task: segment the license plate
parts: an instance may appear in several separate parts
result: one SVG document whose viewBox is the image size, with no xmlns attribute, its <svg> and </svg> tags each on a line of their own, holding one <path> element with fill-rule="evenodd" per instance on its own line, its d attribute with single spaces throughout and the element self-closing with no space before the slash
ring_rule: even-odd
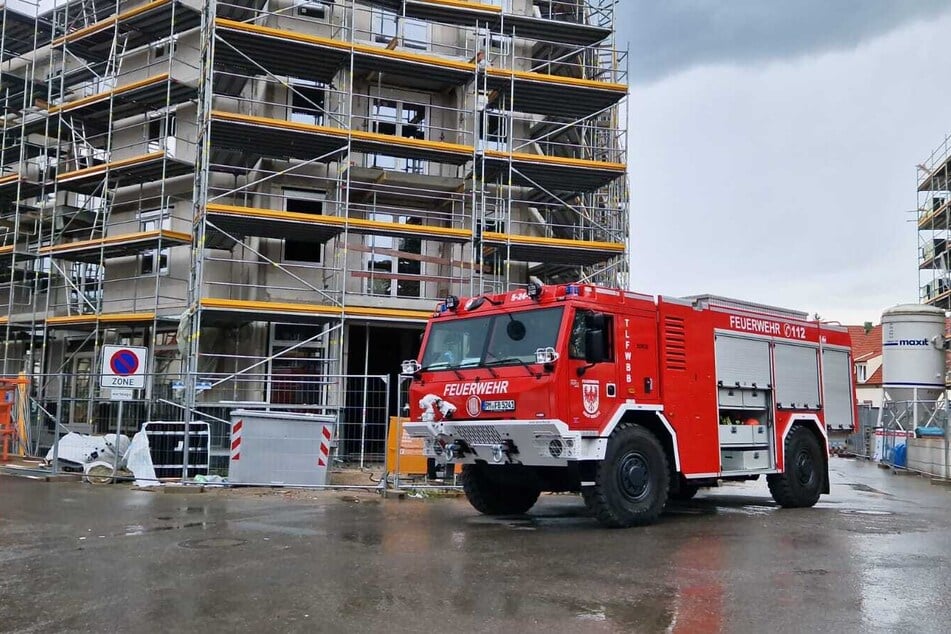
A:
<svg viewBox="0 0 951 634">
<path fill-rule="evenodd" d="M 498 412 L 513 411 L 516 409 L 514 400 L 497 400 L 493 401 L 483 401 L 482 408 L 484 412 Z"/>
</svg>

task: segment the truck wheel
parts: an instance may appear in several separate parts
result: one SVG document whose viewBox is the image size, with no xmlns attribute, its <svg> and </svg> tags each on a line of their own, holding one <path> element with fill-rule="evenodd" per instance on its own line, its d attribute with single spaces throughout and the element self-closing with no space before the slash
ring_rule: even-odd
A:
<svg viewBox="0 0 951 634">
<path fill-rule="evenodd" d="M 505 467 L 489 467 L 479 464 L 463 466 L 461 478 L 464 492 L 470 504 L 481 513 L 488 515 L 514 515 L 526 513 L 536 502 L 540 494 L 539 489 L 513 480 L 500 471 Z M 489 473 L 490 468 L 499 473 Z"/>
<path fill-rule="evenodd" d="M 823 471 L 824 461 L 820 444 L 811 430 L 802 425 L 794 425 L 787 436 L 784 447 L 784 456 L 785 468 L 783 473 L 767 475 L 768 486 L 774 500 L 781 506 L 787 508 L 795 508 L 810 507 L 816 504 L 820 496 L 823 485 Z"/>
<path fill-rule="evenodd" d="M 595 486 L 583 488 L 582 492 L 586 505 L 599 522 L 608 527 L 627 527 L 652 523 L 657 519 L 667 502 L 670 476 L 666 455 L 658 439 L 644 427 L 631 423 L 621 423 L 609 439 L 605 458 L 595 466 Z"/>
</svg>

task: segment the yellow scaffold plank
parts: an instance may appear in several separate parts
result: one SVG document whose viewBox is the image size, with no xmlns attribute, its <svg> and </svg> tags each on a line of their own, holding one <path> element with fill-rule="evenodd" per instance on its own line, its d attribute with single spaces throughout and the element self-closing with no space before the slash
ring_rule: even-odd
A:
<svg viewBox="0 0 951 634">
<path fill-rule="evenodd" d="M 58 316 L 50 317 L 45 320 L 46 324 L 52 326 L 79 325 L 85 325 L 99 323 L 109 324 L 110 323 L 134 323 L 149 322 L 155 319 L 155 313 L 105 313 L 101 314 L 62 316 Z"/>
<path fill-rule="evenodd" d="M 358 53 L 418 63 L 423 63 L 452 69 L 464 72 L 475 72 L 475 63 L 452 60 L 425 54 L 394 50 L 353 42 L 348 42 L 325 37 L 301 33 L 270 27 L 240 22 L 223 18 L 216 18 L 216 26 L 237 31 L 241 31 L 284 40 L 325 47 L 348 52 L 352 51 Z"/>
<path fill-rule="evenodd" d="M 186 233 L 167 230 L 154 230 L 150 231 L 140 232 L 110 236 L 103 238 L 64 243 L 42 247 L 38 251 L 40 255 L 49 255 L 67 251 L 79 250 L 90 247 L 102 247 L 150 239 L 159 239 L 187 243 L 191 241 L 191 235 Z"/>
<path fill-rule="evenodd" d="M 164 151 L 156 152 L 115 161 L 67 172 L 57 175 L 56 181 L 60 183 L 82 177 L 100 173 L 105 173 L 110 170 L 148 162 L 155 160 L 160 160 L 166 156 Z"/>
<path fill-rule="evenodd" d="M 621 243 L 543 237 L 537 236 L 528 236 L 494 232 L 484 232 L 483 239 L 487 241 L 546 247 L 602 250 L 607 251 L 624 252 L 626 246 Z"/>
<path fill-rule="evenodd" d="M 482 11 L 489 13 L 500 14 L 503 12 L 501 6 L 475 2 L 469 2 L 458 0 L 416 0 L 421 4 L 429 4 L 467 10 Z"/>
<path fill-rule="evenodd" d="M 511 159 L 516 162 L 520 161 L 542 163 L 554 165 L 573 166 L 583 168 L 588 168 L 612 170 L 622 173 L 626 170 L 626 165 L 622 163 L 609 162 L 574 158 L 515 152 L 511 153 L 493 150 L 486 150 L 485 154 L 488 157 L 505 160 Z"/>
<path fill-rule="evenodd" d="M 146 86 L 160 84 L 168 80 L 170 76 L 167 72 L 159 75 L 134 82 L 118 87 L 112 90 L 105 91 L 80 99 L 49 108 L 49 113 L 54 114 L 61 112 L 67 112 L 88 105 L 110 99 L 112 97 L 124 94 Z"/>
<path fill-rule="evenodd" d="M 263 316 L 279 316 L 283 314 L 308 314 L 318 316 L 387 318 L 413 320 L 426 320 L 432 315 L 431 311 L 425 311 L 354 306 L 349 306 L 345 308 L 318 304 L 305 304 L 299 303 L 205 298 L 201 300 L 201 308 L 254 313 Z"/>
<path fill-rule="evenodd" d="M 170 3 L 172 0 L 155 0 L 129 10 L 112 16 L 88 26 L 66 34 L 52 41 L 52 47 L 65 43 L 78 40 L 111 27 L 117 22 L 122 22 L 137 15 L 141 14 Z"/>
<path fill-rule="evenodd" d="M 283 220 L 336 227 L 340 229 L 361 230 L 369 232 L 397 232 L 418 234 L 435 237 L 445 237 L 465 240 L 471 238 L 472 230 L 444 227 L 417 225 L 408 225 L 400 223 L 334 216 L 319 215 L 287 211 L 212 203 L 207 206 L 208 212 L 252 218 Z"/>
<path fill-rule="evenodd" d="M 426 150 L 432 150 L 469 156 L 473 153 L 473 147 L 469 145 L 422 139 L 418 139 L 359 130 L 350 130 L 327 126 L 303 123 L 279 119 L 234 113 L 216 110 L 211 113 L 213 119 L 307 133 L 314 134 L 322 134 L 339 138 L 346 138 L 350 136 L 353 140 L 391 145 L 398 145 Z"/>
<path fill-rule="evenodd" d="M 521 80 L 585 88 L 597 89 L 623 93 L 627 92 L 629 86 L 625 84 L 557 75 L 527 71 L 522 71 L 499 68 L 488 68 L 486 73 L 491 76 L 507 79 L 512 78 Z"/>
</svg>

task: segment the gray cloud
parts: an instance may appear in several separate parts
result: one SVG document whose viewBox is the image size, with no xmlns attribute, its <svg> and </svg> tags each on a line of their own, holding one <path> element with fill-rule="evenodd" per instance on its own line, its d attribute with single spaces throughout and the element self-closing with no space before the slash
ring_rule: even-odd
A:
<svg viewBox="0 0 951 634">
<path fill-rule="evenodd" d="M 618 39 L 621 46 L 629 39 L 631 55 L 630 66 L 632 82 L 649 82 L 695 66 L 714 63 L 745 64 L 770 61 L 835 50 L 849 49 L 910 22 L 938 16 L 951 8 L 951 0 L 796 0 L 785 2 L 762 0 L 623 0 L 618 6 Z"/>
<path fill-rule="evenodd" d="M 883 308 L 898 303 L 918 301 L 918 234 L 915 225 L 917 163 L 925 159 L 947 134 L 951 85 L 934 79 L 947 76 L 951 64 L 944 52 L 951 27 L 951 11 L 931 20 L 918 20 L 835 55 L 799 56 L 779 64 L 714 64 L 639 86 L 630 104 L 630 168 L 632 184 L 632 287 L 640 291 L 678 296 L 709 292 L 820 313 L 825 318 L 854 323 L 878 320 Z"/>
</svg>

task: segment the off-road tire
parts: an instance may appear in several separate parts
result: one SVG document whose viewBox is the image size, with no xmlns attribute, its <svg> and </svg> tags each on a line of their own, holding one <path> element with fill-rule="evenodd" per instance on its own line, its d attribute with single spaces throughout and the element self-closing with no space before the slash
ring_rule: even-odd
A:
<svg viewBox="0 0 951 634">
<path fill-rule="evenodd" d="M 679 501 L 688 501 L 695 497 L 700 488 L 699 486 L 682 483 L 677 491 L 670 490 L 669 495 L 669 499 Z"/>
<path fill-rule="evenodd" d="M 470 504 L 481 513 L 488 515 L 516 515 L 525 513 L 535 505 L 541 491 L 536 487 L 507 478 L 501 470 L 505 467 L 491 467 L 481 464 L 463 465 L 461 477 L 464 492 Z M 498 472 L 489 473 L 489 469 L 494 469 Z"/>
<path fill-rule="evenodd" d="M 628 527 L 653 523 L 659 517 L 667 502 L 670 485 L 670 474 L 666 455 L 658 439 L 648 429 L 633 423 L 620 423 L 609 439 L 605 458 L 595 465 L 594 486 L 582 487 L 583 498 L 588 509 L 601 524 L 613 528 Z"/>
<path fill-rule="evenodd" d="M 824 470 L 825 461 L 820 443 L 810 429 L 802 425 L 794 425 L 786 437 L 784 448 L 784 472 L 780 474 L 771 474 L 767 476 L 768 487 L 776 503 L 785 508 L 801 508 L 814 506 L 818 501 L 822 491 L 825 477 Z"/>
</svg>

